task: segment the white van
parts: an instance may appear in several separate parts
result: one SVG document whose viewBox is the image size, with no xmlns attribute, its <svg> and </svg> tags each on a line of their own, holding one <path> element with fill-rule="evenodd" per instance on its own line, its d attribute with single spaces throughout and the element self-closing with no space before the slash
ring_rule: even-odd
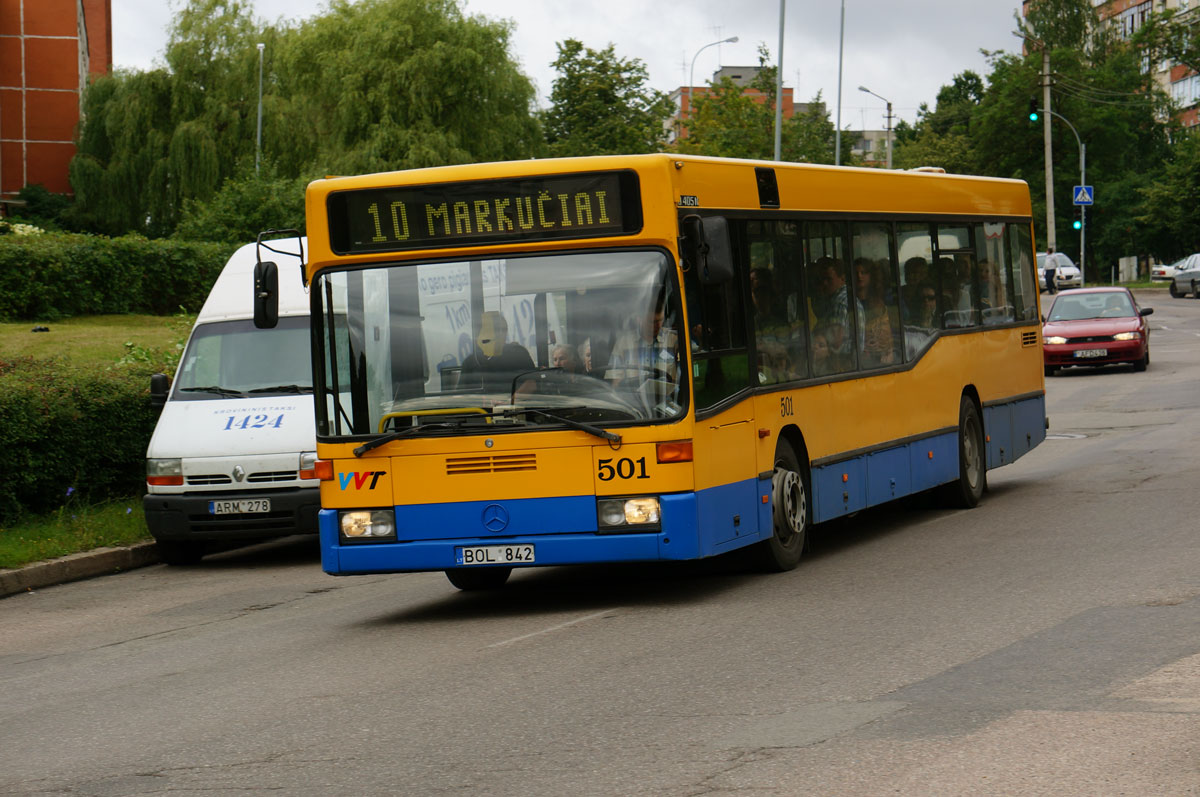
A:
<svg viewBox="0 0 1200 797">
<path fill-rule="evenodd" d="M 314 478 L 315 430 L 308 295 L 300 275 L 305 239 L 292 237 L 243 246 L 234 253 L 216 281 L 197 318 L 171 385 L 161 373 L 152 377 L 151 395 L 163 407 L 147 451 L 147 494 L 143 501 L 146 521 L 163 561 L 173 565 L 195 563 L 218 542 L 251 541 L 296 534 L 316 534 L 319 505 L 318 480 Z M 254 318 L 255 265 L 260 259 L 274 261 L 280 270 L 278 322 L 273 328 L 256 329 Z"/>
</svg>

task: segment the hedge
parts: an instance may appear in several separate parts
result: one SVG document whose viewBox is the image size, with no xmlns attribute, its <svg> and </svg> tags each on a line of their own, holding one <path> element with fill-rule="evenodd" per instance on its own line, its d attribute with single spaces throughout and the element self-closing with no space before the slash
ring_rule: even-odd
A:
<svg viewBox="0 0 1200 797">
<path fill-rule="evenodd" d="M 66 233 L 48 233 L 36 235 L 0 235 L 0 321 L 52 320 L 79 315 L 142 313 L 168 316 L 182 307 L 193 313 L 197 312 L 235 246 L 230 244 L 148 239 L 134 234 L 116 238 Z"/>
<path fill-rule="evenodd" d="M 92 502 L 130 496 L 144 491 L 145 455 L 157 416 L 149 405 L 149 378 L 153 365 L 117 366 L 107 370 L 83 369 L 56 359 L 6 358 L 0 357 L 0 436 L 3 440 L 4 456 L 0 459 L 0 527 L 11 525 L 25 513 L 44 513 L 61 507 L 70 496 Z"/>
</svg>

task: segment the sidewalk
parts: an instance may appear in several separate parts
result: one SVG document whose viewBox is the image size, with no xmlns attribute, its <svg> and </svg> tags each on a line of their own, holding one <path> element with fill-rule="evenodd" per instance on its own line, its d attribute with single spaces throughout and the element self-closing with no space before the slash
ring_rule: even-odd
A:
<svg viewBox="0 0 1200 797">
<path fill-rule="evenodd" d="M 0 569 L 0 598 L 40 588 L 132 569 L 160 562 L 153 540 L 126 547 L 97 549 L 12 569 Z"/>
</svg>

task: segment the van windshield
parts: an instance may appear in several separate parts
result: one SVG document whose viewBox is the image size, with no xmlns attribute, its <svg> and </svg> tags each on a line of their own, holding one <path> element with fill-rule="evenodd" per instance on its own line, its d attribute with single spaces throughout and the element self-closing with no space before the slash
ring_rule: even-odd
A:
<svg viewBox="0 0 1200 797">
<path fill-rule="evenodd" d="M 274 329 L 256 329 L 251 320 L 213 322 L 197 325 L 192 332 L 173 386 L 172 400 L 215 400 L 228 398 L 261 397 L 312 392 L 311 361 L 308 317 L 282 317 Z"/>
</svg>

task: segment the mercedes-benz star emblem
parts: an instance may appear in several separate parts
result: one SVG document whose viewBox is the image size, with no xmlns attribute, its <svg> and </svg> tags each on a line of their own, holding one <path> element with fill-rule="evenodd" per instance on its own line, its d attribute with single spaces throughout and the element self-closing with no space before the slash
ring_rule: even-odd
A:
<svg viewBox="0 0 1200 797">
<path fill-rule="evenodd" d="M 489 531 L 495 533 L 503 531 L 509 525 L 509 514 L 503 507 L 497 504 L 490 504 L 484 508 L 482 515 L 482 522 L 485 528 Z"/>
</svg>

